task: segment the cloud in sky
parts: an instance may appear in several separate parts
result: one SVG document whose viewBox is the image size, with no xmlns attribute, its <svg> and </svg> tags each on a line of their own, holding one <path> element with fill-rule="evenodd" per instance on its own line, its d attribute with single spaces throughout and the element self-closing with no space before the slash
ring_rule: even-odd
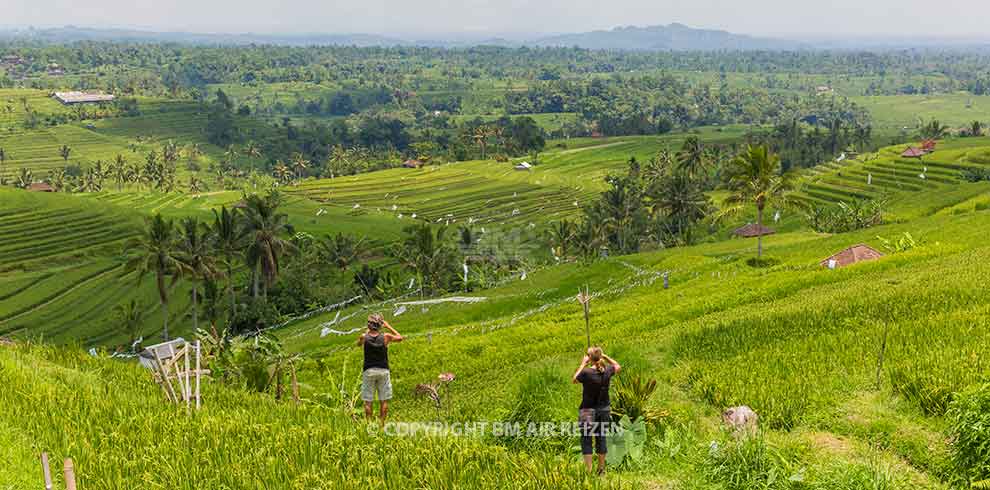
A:
<svg viewBox="0 0 990 490">
<path fill-rule="evenodd" d="M 652 25 L 679 22 L 695 27 L 714 28 L 759 35 L 798 36 L 824 35 L 958 37 L 979 36 L 986 32 L 985 20 L 990 13 L 990 2 L 979 0 L 944 0 L 940 2 L 913 0 L 673 0 L 431 0 L 89 0 L 6 0 L 0 25 L 125 27 L 203 32 L 310 33 L 366 33 L 408 35 L 462 34 L 467 35 L 504 34 L 528 35 L 607 29 L 621 25 Z"/>
</svg>

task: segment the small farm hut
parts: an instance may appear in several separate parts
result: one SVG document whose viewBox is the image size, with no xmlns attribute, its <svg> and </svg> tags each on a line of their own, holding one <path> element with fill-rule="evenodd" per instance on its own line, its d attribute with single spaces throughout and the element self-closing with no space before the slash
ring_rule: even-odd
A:
<svg viewBox="0 0 990 490">
<path fill-rule="evenodd" d="M 920 159 L 926 154 L 924 150 L 914 147 L 909 147 L 900 155 L 904 158 L 915 158 Z"/>
<path fill-rule="evenodd" d="M 411 169 L 421 168 L 425 163 L 421 161 L 416 159 L 409 159 L 404 162 L 402 166 L 405 168 L 413 168 Z"/>
<path fill-rule="evenodd" d="M 745 238 L 753 238 L 761 236 L 773 235 L 776 231 L 763 225 L 759 225 L 754 223 L 750 223 L 733 231 L 733 235 Z"/>
<path fill-rule="evenodd" d="M 33 192 L 55 192 L 55 190 L 50 184 L 42 182 L 36 182 L 38 183 L 33 183 L 27 186 L 26 190 Z"/>
<path fill-rule="evenodd" d="M 821 261 L 821 266 L 833 269 L 844 267 L 861 262 L 875 260 L 883 257 L 883 254 L 870 246 L 863 244 L 858 244 L 841 251 Z"/>
<path fill-rule="evenodd" d="M 514 166 L 515 171 L 516 170 L 527 171 L 532 169 L 532 165 L 528 162 L 522 162 Z"/>
</svg>

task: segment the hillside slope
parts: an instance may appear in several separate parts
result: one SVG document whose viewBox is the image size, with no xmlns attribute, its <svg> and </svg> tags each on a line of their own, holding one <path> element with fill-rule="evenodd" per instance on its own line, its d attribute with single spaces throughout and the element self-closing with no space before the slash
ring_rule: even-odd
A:
<svg viewBox="0 0 990 490">
<path fill-rule="evenodd" d="M 489 303 L 437 306 L 389 317 L 409 340 L 393 348 L 394 420 L 570 421 L 579 396 L 568 379 L 584 348 L 584 321 L 573 296 L 576 285 L 587 280 L 596 296 L 592 303 L 592 338 L 626 366 L 620 378 L 656 377 L 660 387 L 648 405 L 668 412 L 640 463 L 615 471 L 608 482 L 640 487 L 717 488 L 732 473 L 737 488 L 946 488 L 951 478 L 942 412 L 954 393 L 971 384 L 990 381 L 990 333 L 978 326 L 990 323 L 990 313 L 983 300 L 990 263 L 990 250 L 983 240 L 990 218 L 985 210 L 921 218 L 847 235 L 782 234 L 768 239 L 767 252 L 782 263 L 766 270 L 745 265 L 754 243 L 738 240 L 608 260 L 592 266 L 575 264 L 540 272 L 491 292 Z M 0 348 L 0 369 L 11 388 L 0 393 L 0 419 L 22 455 L 25 443 L 76 459 L 86 482 L 99 488 L 125 488 L 138 484 L 241 487 L 250 481 L 280 486 L 308 483 L 320 487 L 346 488 L 366 478 L 382 478 L 384 465 L 360 465 L 361 454 L 384 458 L 397 489 L 413 483 L 428 488 L 535 488 L 578 485 L 577 458 L 568 452 L 572 439 L 505 442 L 471 438 L 382 438 L 315 406 L 301 409 L 209 385 L 206 411 L 194 417 L 176 416 L 139 368 L 53 348 Z M 303 372 L 304 399 L 321 400 L 337 379 L 356 381 L 358 356 L 350 339 L 326 338 L 322 346 L 297 344 L 310 358 Z M 876 236 L 893 237 L 907 230 L 921 239 L 917 248 L 834 272 L 819 267 L 818 260 L 853 243 L 877 244 Z M 752 454 L 719 430 L 716 414 L 726 406 L 747 404 L 759 413 L 764 432 Z M 413 395 L 413 388 L 446 370 L 458 376 L 444 397 L 448 412 L 439 415 L 429 400 Z M 880 341 L 885 332 L 890 337 L 879 390 L 874 386 Z M 150 447 L 149 454 L 170 454 L 167 458 L 130 458 L 132 447 Z M 788 483 L 767 484 L 776 475 L 802 475 Z M 657 273 L 671 270 L 671 288 L 665 291 Z M 507 448 L 526 448 L 525 460 L 517 460 Z M 291 340 L 299 325 L 277 334 Z M 711 453 L 712 440 L 726 452 Z M 320 338 L 311 326 L 305 337 Z M 529 483 L 512 482 L 525 473 Z"/>
</svg>

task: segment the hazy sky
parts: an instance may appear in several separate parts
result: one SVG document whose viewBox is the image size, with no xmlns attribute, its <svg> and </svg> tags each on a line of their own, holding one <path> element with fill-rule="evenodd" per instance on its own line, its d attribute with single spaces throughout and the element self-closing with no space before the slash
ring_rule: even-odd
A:
<svg viewBox="0 0 990 490">
<path fill-rule="evenodd" d="M 246 32 L 369 33 L 407 35 L 452 34 L 537 34 L 606 29 L 621 25 L 651 25 L 678 22 L 695 27 L 718 28 L 741 33 L 798 37 L 802 35 L 890 35 L 940 37 L 990 37 L 986 20 L 990 14 L 990 2 L 981 0 L 766 0 L 348 0 L 3 0 L 1 25 L 128 27 L 205 32 Z"/>
</svg>

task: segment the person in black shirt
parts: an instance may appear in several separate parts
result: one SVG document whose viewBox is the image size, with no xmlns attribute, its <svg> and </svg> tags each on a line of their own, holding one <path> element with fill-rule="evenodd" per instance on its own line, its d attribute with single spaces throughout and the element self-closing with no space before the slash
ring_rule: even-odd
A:
<svg viewBox="0 0 990 490">
<path fill-rule="evenodd" d="M 373 403 L 377 392 L 380 407 L 380 420 L 384 423 L 388 413 L 388 408 L 392 393 L 388 355 L 388 344 L 400 342 L 404 339 L 379 313 L 369 316 L 367 326 L 368 330 L 360 336 L 358 343 L 364 349 L 364 362 L 363 366 L 361 396 L 364 403 L 365 416 L 370 420 L 373 416 Z M 380 332 L 383 326 L 391 332 L 384 334 Z"/>
<path fill-rule="evenodd" d="M 621 371 L 621 365 L 603 353 L 601 347 L 590 347 L 573 377 L 573 383 L 580 383 L 583 387 L 581 404 L 579 408 L 579 421 L 582 432 L 581 439 L 582 452 L 585 464 L 590 473 L 593 469 L 593 452 L 598 454 L 598 474 L 604 474 L 607 450 L 606 433 L 611 421 L 609 392 L 611 378 Z"/>
</svg>

